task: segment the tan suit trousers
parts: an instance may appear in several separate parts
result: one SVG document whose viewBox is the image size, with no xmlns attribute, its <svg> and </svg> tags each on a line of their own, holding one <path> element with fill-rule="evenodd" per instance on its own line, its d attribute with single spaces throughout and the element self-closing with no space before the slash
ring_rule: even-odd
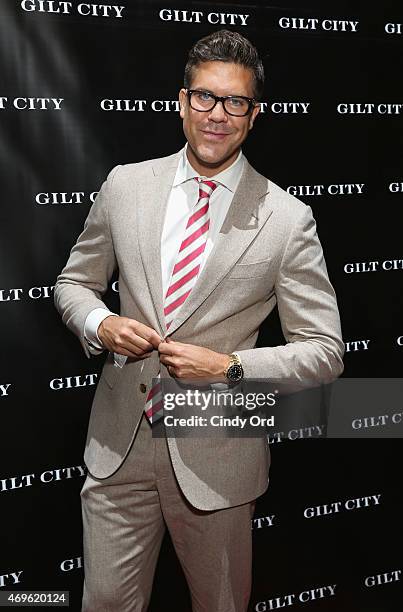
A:
<svg viewBox="0 0 403 612">
<path fill-rule="evenodd" d="M 213 511 L 198 510 L 187 501 L 177 483 L 165 438 L 153 438 L 148 420 L 143 416 L 134 442 L 127 458 L 117 472 L 108 478 L 100 480 L 87 475 L 81 494 L 84 538 L 84 568 L 85 576 L 82 612 L 145 612 L 149 605 L 155 569 L 164 533 L 167 526 L 190 590 L 193 612 L 246 612 L 250 596 L 252 565 L 252 548 L 251 525 L 255 502 Z"/>
</svg>

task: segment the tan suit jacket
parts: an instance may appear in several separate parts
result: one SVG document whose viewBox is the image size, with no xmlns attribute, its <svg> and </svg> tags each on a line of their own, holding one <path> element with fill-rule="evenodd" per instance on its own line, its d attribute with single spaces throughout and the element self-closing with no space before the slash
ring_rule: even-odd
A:
<svg viewBox="0 0 403 612">
<path fill-rule="evenodd" d="M 236 351 L 240 354 L 246 377 L 289 381 L 306 379 L 330 381 L 341 374 L 344 349 L 335 294 L 329 280 L 311 209 L 255 171 L 246 161 L 243 173 L 216 243 L 189 297 L 170 326 L 169 335 L 176 340 L 206 347 L 224 353 Z M 55 304 L 65 323 L 79 338 L 86 355 L 91 357 L 83 334 L 86 317 L 93 308 L 106 307 L 102 299 L 114 270 L 119 269 L 120 314 L 143 322 L 165 336 L 164 326 L 160 242 L 165 210 L 180 156 L 180 151 L 168 157 L 116 167 L 111 171 L 89 213 L 83 229 L 55 286 Z M 245 503 L 261 495 L 267 489 L 270 460 L 269 446 L 264 438 L 193 439 L 169 438 L 168 444 L 175 473 L 184 495 L 198 509 L 211 510 Z M 156 350 L 151 357 L 143 361 L 128 360 L 122 368 L 115 367 L 111 353 L 107 356 L 93 402 L 84 457 L 90 473 L 97 478 L 107 478 L 119 469 L 131 448 L 147 396 L 141 389 L 149 386 L 161 367 Z M 277 303 L 286 346 L 255 348 L 259 328 Z M 160 375 L 169 376 L 163 365 Z"/>
</svg>

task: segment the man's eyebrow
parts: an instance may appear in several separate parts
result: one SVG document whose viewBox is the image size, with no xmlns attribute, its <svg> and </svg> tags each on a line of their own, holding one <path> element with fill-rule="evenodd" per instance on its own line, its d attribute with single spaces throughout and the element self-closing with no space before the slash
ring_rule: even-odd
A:
<svg viewBox="0 0 403 612">
<path fill-rule="evenodd" d="M 216 95 L 213 91 L 207 88 L 201 87 L 196 87 L 195 90 L 197 91 L 201 91 L 215 95 Z M 246 98 L 249 97 L 243 94 L 232 94 L 232 93 L 222 97 L 242 97 Z"/>
<path fill-rule="evenodd" d="M 211 90 L 207 88 L 203 87 L 197 87 L 194 89 L 208 93 L 214 94 L 215 93 Z"/>
</svg>

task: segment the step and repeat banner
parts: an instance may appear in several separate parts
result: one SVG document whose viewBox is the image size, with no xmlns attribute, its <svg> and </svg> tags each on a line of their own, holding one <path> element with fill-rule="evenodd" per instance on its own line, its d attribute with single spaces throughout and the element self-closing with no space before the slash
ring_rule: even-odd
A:
<svg viewBox="0 0 403 612">
<path fill-rule="evenodd" d="M 77 339 L 63 325 L 53 305 L 53 287 L 104 179 L 113 166 L 168 155 L 185 145 L 177 100 L 188 50 L 197 39 L 219 28 L 233 29 L 250 38 L 261 54 L 267 76 L 260 114 L 243 150 L 256 169 L 313 208 L 331 279 L 337 293 L 346 348 L 344 378 L 398 378 L 402 373 L 403 339 L 402 243 L 403 149 L 403 12 L 401 3 L 308 2 L 166 2 L 127 0 L 108 3 L 46 0 L 0 0 L 0 153 L 1 171 L 0 310 L 2 349 L 0 379 L 0 590 L 69 590 L 71 610 L 80 611 L 83 573 L 80 491 L 86 475 L 83 452 L 90 407 L 105 354 L 87 360 Z M 254 542 L 253 587 L 250 610 L 264 612 L 283 608 L 309 611 L 384 612 L 401 610 L 403 598 L 401 439 L 326 438 L 320 420 L 271 438 L 272 463 L 270 488 L 259 500 L 251 526 Z M 190 611 L 190 601 L 185 580 L 167 535 L 160 556 L 150 611 Z M 260 331 L 259 346 L 283 343 L 277 314 L 273 314 Z M 105 300 L 114 311 L 119 310 L 118 284 L 114 277 Z M 360 420 L 360 428 L 376 428 L 383 422 L 373 417 Z M 387 392 L 379 404 L 379 418 L 388 402 Z"/>
</svg>

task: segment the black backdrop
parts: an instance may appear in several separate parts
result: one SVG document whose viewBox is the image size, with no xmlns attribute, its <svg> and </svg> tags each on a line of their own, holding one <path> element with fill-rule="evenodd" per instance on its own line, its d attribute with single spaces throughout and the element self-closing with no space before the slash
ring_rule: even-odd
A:
<svg viewBox="0 0 403 612">
<path fill-rule="evenodd" d="M 0 388 L 1 458 L 0 467 L 0 590 L 70 589 L 72 610 L 80 610 L 82 582 L 81 520 L 79 494 L 86 474 L 82 456 L 91 402 L 105 355 L 87 361 L 76 338 L 64 328 L 53 306 L 52 288 L 83 225 L 98 188 L 112 166 L 170 154 L 185 144 L 176 104 L 187 51 L 196 39 L 224 25 L 245 34 L 257 45 L 264 61 L 267 78 L 262 111 L 243 151 L 255 168 L 312 206 L 331 278 L 338 297 L 346 349 L 344 377 L 400 377 L 403 345 L 402 296 L 402 120 L 403 114 L 402 79 L 403 11 L 400 2 L 367 3 L 326 1 L 239 3 L 124 1 L 125 5 L 35 0 L 0 0 L 0 58 L 1 264 L 0 301 L 2 333 Z M 367 612 L 399 611 L 402 605 L 401 440 L 326 440 L 303 431 L 282 442 L 272 441 L 271 488 L 258 502 L 254 522 L 254 583 L 250 609 L 259 612 L 289 607 L 328 611 Z M 151 611 L 191 609 L 183 576 L 166 537 L 157 571 Z M 258 344 L 274 345 L 282 340 L 276 315 L 263 327 Z M 118 308 L 117 285 L 112 285 L 106 300 L 113 310 Z"/>
</svg>

